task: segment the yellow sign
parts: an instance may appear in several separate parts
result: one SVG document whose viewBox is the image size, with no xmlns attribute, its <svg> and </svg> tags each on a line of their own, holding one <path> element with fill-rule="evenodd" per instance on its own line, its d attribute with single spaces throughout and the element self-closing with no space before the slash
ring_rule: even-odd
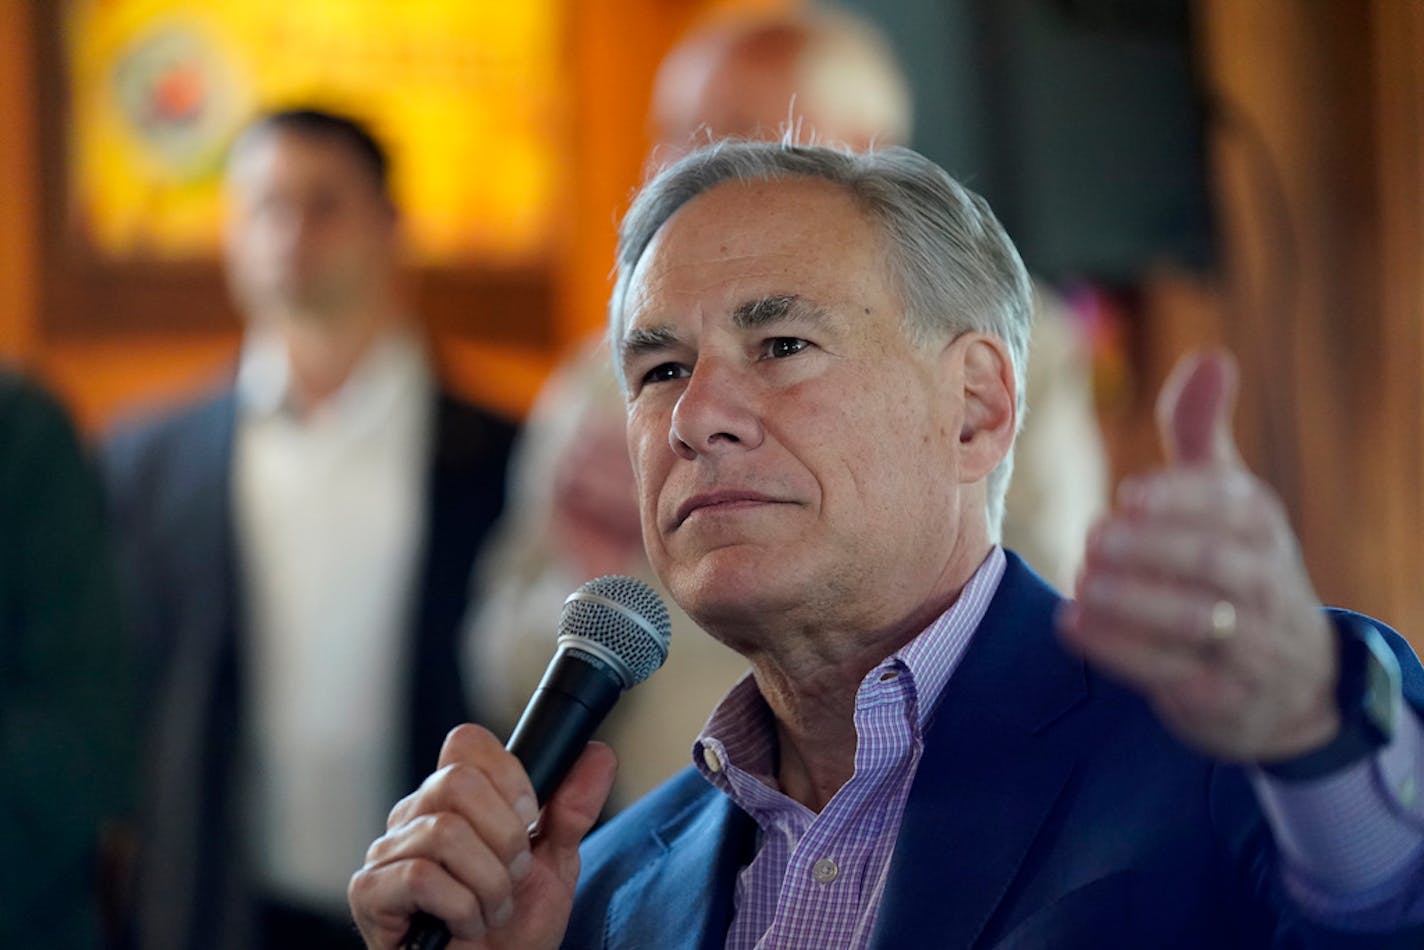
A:
<svg viewBox="0 0 1424 950">
<path fill-rule="evenodd" d="M 66 9 L 65 37 L 73 111 L 70 138 L 72 212 L 86 237 L 101 253 L 120 259 L 207 257 L 218 248 L 221 171 L 227 147 L 241 126 L 260 109 L 301 105 L 348 113 L 367 123 L 391 150 L 395 196 L 404 210 L 410 247 L 422 263 L 528 264 L 549 251 L 565 149 L 561 65 L 563 4 L 557 0 L 207 0 L 71 0 Z"/>
</svg>

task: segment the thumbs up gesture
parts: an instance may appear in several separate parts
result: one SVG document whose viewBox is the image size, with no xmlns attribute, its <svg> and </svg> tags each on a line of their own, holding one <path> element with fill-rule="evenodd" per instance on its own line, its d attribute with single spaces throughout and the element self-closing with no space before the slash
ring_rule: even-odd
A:
<svg viewBox="0 0 1424 950">
<path fill-rule="evenodd" d="M 1156 413 L 1169 465 L 1161 471 L 1124 480 L 1117 493 L 1116 508 L 1091 533 L 1075 596 L 1060 618 L 1060 636 L 1068 647 L 1145 696 L 1171 731 L 1203 753 L 1224 760 L 1249 762 L 1285 759 L 1323 745 L 1341 728 L 1334 698 L 1337 664 L 1333 635 L 1304 568 L 1297 543 L 1277 495 L 1243 466 L 1230 427 L 1238 377 L 1235 362 L 1222 352 L 1189 355 L 1175 367 L 1160 396 Z"/>
</svg>

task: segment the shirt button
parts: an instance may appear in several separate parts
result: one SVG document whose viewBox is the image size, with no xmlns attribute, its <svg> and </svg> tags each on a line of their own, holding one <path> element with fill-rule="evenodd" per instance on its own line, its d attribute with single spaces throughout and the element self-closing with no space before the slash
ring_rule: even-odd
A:
<svg viewBox="0 0 1424 950">
<path fill-rule="evenodd" d="M 822 858 L 815 862 L 812 869 L 812 876 L 818 883 L 829 883 L 835 880 L 840 872 L 836 862 L 828 858 Z"/>
<path fill-rule="evenodd" d="M 889 682 L 897 679 L 899 675 L 898 671 L 893 669 L 883 672 L 878 679 L 882 682 Z"/>
<path fill-rule="evenodd" d="M 721 772 L 723 768 L 723 763 L 720 757 L 711 745 L 703 745 L 702 750 L 703 761 L 710 772 L 717 773 Z"/>
</svg>

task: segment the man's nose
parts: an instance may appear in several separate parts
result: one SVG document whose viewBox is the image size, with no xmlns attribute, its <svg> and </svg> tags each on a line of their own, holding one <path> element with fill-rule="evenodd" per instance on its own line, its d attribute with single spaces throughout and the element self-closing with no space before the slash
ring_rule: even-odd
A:
<svg viewBox="0 0 1424 950">
<path fill-rule="evenodd" d="M 293 204 L 269 213 L 267 233 L 273 247 L 283 253 L 290 253 L 298 249 L 310 239 L 314 229 L 314 217 L 310 210 L 300 205 Z"/>
<path fill-rule="evenodd" d="M 674 407 L 669 435 L 670 446 L 680 457 L 690 460 L 704 454 L 715 454 L 754 448 L 760 444 L 764 435 L 754 382 L 727 360 L 703 357 L 699 359 Z"/>
</svg>

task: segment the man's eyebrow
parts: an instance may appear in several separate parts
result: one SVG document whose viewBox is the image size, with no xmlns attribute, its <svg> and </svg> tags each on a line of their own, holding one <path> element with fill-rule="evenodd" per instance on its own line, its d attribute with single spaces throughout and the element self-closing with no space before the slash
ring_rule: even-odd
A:
<svg viewBox="0 0 1424 950">
<path fill-rule="evenodd" d="M 790 294 L 757 298 L 743 302 L 732 311 L 733 324 L 740 329 L 755 329 L 773 325 L 787 319 L 799 319 L 818 324 L 826 321 L 826 312 L 819 306 L 798 295 Z M 678 345 L 681 339 L 674 327 L 664 325 L 628 329 L 620 346 L 620 358 L 625 365 L 648 353 L 667 350 Z"/>
<path fill-rule="evenodd" d="M 631 328 L 625 334 L 620 347 L 620 359 L 625 364 L 648 352 L 664 350 L 676 345 L 678 337 L 675 331 L 669 326 L 658 326 L 646 328 Z"/>
<path fill-rule="evenodd" d="M 768 326 L 787 319 L 801 319 L 820 324 L 825 318 L 825 310 L 798 295 L 791 294 L 765 297 L 747 301 L 737 306 L 732 313 L 734 325 L 742 329 L 754 329 Z"/>
</svg>

